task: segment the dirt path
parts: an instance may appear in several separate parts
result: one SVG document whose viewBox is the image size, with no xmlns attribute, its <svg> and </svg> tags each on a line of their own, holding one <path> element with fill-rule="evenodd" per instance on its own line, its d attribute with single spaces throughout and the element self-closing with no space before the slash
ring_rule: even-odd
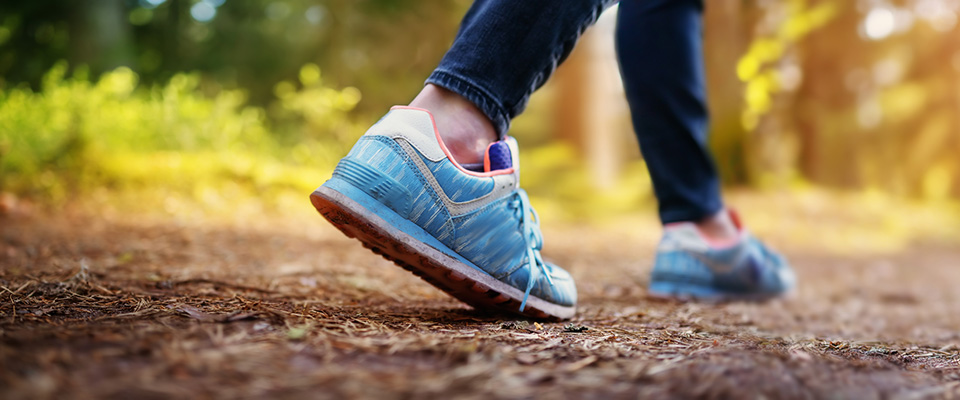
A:
<svg viewBox="0 0 960 400">
<path fill-rule="evenodd" d="M 72 216 L 46 220 L 32 218 L 0 220 L 0 398 L 156 398 L 179 397 L 239 398 L 448 397 L 479 398 L 649 397 L 776 398 L 895 398 L 960 397 L 960 249 L 949 246 L 917 246 L 901 254 L 851 257 L 786 250 L 797 268 L 802 287 L 792 299 L 765 304 L 700 304 L 657 301 L 647 297 L 644 289 L 654 234 L 624 239 L 621 233 L 587 228 L 556 228 L 547 231 L 547 256 L 570 269 L 578 279 L 582 305 L 577 319 L 562 323 L 536 323 L 473 311 L 323 225 L 319 217 L 306 223 L 284 222 L 268 228 L 195 222 L 154 223 Z"/>
</svg>

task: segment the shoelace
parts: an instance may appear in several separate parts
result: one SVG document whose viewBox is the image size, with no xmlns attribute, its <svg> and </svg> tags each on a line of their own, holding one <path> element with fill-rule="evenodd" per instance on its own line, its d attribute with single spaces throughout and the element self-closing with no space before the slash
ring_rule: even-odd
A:
<svg viewBox="0 0 960 400">
<path fill-rule="evenodd" d="M 547 279 L 548 284 L 553 288 L 554 284 L 546 265 L 542 259 L 540 252 L 543 245 L 543 239 L 539 224 L 539 218 L 536 212 L 529 204 L 529 199 L 526 193 L 523 189 L 519 189 L 510 205 L 515 210 L 515 214 L 520 221 L 520 225 L 523 237 L 526 245 L 527 255 L 527 262 L 531 267 L 526 289 L 523 300 L 519 309 L 520 313 L 524 310 L 531 291 L 539 278 L 538 274 L 543 274 Z"/>
</svg>

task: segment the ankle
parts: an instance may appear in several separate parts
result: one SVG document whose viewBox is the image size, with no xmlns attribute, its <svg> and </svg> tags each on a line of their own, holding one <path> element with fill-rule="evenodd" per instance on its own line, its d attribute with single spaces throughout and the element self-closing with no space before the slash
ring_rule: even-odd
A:
<svg viewBox="0 0 960 400">
<path fill-rule="evenodd" d="M 409 106 L 427 109 L 433 116 L 441 138 L 455 160 L 461 164 L 473 164 L 482 163 L 485 151 L 487 146 L 498 139 L 492 124 L 483 112 L 472 103 L 463 97 L 450 91 L 428 83 Z"/>
<path fill-rule="evenodd" d="M 693 221 L 702 235 L 709 241 L 718 242 L 724 242 L 738 239 L 740 235 L 740 231 L 736 223 L 731 216 L 728 210 L 724 209 L 712 215 L 697 221 Z"/>
</svg>

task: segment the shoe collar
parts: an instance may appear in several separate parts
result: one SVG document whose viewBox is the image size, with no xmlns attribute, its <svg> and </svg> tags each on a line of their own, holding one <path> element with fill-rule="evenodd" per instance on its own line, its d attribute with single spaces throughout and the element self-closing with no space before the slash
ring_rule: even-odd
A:
<svg viewBox="0 0 960 400">
<path fill-rule="evenodd" d="M 738 213 L 732 209 L 728 208 L 723 211 L 727 212 L 738 233 L 737 237 L 733 239 L 721 240 L 713 239 L 706 236 L 700 228 L 693 221 L 688 221 L 669 223 L 664 225 L 665 232 L 677 231 L 678 230 L 690 231 L 711 248 L 716 249 L 723 249 L 735 247 L 744 241 L 750 235 L 744 227 Z"/>
<path fill-rule="evenodd" d="M 430 121 L 432 125 L 434 136 L 440 148 L 443 152 L 448 160 L 458 169 L 465 174 L 478 177 L 491 177 L 500 175 L 519 174 L 518 162 L 516 158 L 517 151 L 516 142 L 511 137 L 491 144 L 491 146 L 497 143 L 508 141 L 507 145 L 510 151 L 511 165 L 504 169 L 488 170 L 487 165 L 490 147 L 489 145 L 485 157 L 485 167 L 484 172 L 480 172 L 472 171 L 464 167 L 454 159 L 451 153 L 444 143 L 439 133 L 435 119 L 430 111 L 421 108 L 406 106 L 393 106 L 390 111 L 403 110 L 409 110 L 422 112 L 429 116 Z M 508 143 L 512 140 L 512 144 Z"/>
</svg>

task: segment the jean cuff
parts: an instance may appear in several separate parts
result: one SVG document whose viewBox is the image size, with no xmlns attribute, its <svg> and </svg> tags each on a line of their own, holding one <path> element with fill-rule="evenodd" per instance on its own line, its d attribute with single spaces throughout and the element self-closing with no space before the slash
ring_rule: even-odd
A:
<svg viewBox="0 0 960 400">
<path fill-rule="evenodd" d="M 503 138 L 508 130 L 510 125 L 510 119 L 504 108 L 484 89 L 467 79 L 450 72 L 444 71 L 437 69 L 428 78 L 425 83 L 435 85 L 444 88 L 460 95 L 478 107 L 490 120 L 499 138 Z"/>
</svg>

